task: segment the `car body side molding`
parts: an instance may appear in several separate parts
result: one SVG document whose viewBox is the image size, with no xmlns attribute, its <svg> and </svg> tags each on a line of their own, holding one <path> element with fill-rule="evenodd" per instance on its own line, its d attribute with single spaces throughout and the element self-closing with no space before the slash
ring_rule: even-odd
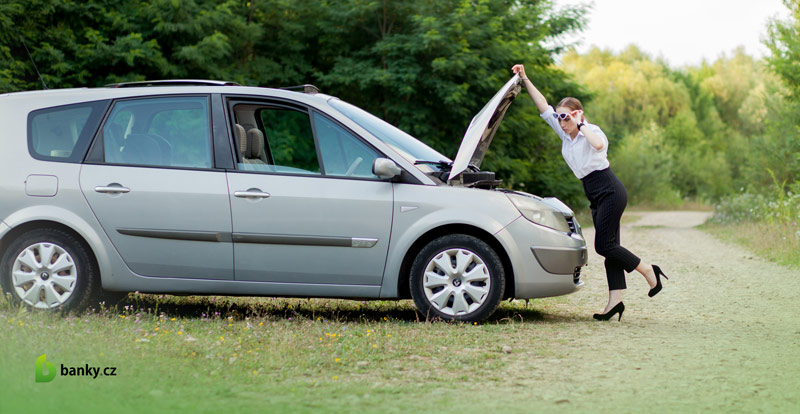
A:
<svg viewBox="0 0 800 414">
<path fill-rule="evenodd" d="M 245 243 L 291 245 L 328 246 L 340 247 L 371 248 L 377 244 L 378 238 L 323 236 L 310 236 L 275 234 L 237 233 L 219 232 L 187 231 L 173 230 L 117 228 L 117 232 L 125 235 L 143 237 L 192 241 L 215 242 L 228 242 Z"/>
</svg>

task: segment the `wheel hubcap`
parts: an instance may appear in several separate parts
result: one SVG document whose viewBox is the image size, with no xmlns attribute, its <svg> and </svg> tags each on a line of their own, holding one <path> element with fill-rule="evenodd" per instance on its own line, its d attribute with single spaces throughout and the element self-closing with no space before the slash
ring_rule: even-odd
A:
<svg viewBox="0 0 800 414">
<path fill-rule="evenodd" d="M 64 248 L 53 243 L 41 242 L 27 247 L 17 256 L 12 268 L 12 281 L 15 293 L 25 303 L 36 308 L 48 309 L 61 305 L 72 295 L 77 279 L 77 269 L 73 259 Z"/>
<path fill-rule="evenodd" d="M 423 281 L 424 292 L 429 303 L 442 313 L 453 316 L 464 315 L 474 312 L 486 301 L 491 287 L 490 273 L 488 268 L 480 257 L 470 250 L 453 248 L 439 253 L 432 258 L 426 266 Z"/>
</svg>

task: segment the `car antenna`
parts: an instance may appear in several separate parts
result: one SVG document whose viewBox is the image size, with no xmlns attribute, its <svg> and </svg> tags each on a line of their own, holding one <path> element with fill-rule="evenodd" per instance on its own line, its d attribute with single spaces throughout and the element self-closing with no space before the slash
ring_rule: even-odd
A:
<svg viewBox="0 0 800 414">
<path fill-rule="evenodd" d="M 42 76 L 38 70 L 38 68 L 32 56 L 27 47 L 23 38 L 21 37 L 20 39 L 22 42 L 30 59 L 32 62 L 38 76 L 45 90 L 49 89 L 46 85 L 44 80 Z"/>
</svg>

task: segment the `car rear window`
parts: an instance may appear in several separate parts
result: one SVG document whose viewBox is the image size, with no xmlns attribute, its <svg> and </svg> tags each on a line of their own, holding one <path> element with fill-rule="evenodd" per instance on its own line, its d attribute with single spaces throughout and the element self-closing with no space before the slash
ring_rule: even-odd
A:
<svg viewBox="0 0 800 414">
<path fill-rule="evenodd" d="M 110 101 L 104 100 L 42 109 L 31 112 L 28 117 L 28 144 L 30 155 L 39 160 L 70 162 L 81 162 L 98 127 L 103 115 Z"/>
</svg>

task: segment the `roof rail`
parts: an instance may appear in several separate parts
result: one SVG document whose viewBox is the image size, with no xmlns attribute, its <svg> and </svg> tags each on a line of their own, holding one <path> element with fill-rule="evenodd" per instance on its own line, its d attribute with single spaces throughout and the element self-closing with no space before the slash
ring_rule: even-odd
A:
<svg viewBox="0 0 800 414">
<path fill-rule="evenodd" d="M 228 81 L 205 80 L 185 79 L 175 79 L 171 80 L 138 81 L 134 82 L 125 82 L 105 85 L 106 87 L 115 88 L 142 87 L 161 86 L 241 86 L 240 84 Z"/>
<path fill-rule="evenodd" d="M 320 92 L 318 88 L 316 86 L 309 84 L 302 84 L 304 85 L 299 85 L 286 87 L 282 87 L 279 89 L 295 91 L 296 90 L 302 90 L 303 93 L 311 94 L 315 94 Z"/>
</svg>

